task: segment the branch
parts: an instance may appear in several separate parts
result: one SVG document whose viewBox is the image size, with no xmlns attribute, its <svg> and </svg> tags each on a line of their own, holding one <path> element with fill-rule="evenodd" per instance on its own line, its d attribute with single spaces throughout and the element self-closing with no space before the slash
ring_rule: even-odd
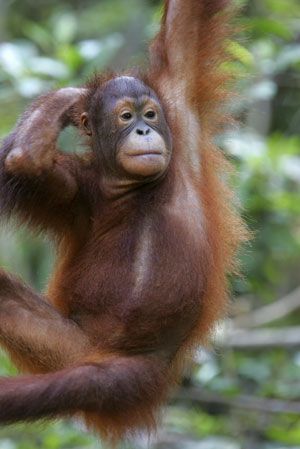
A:
<svg viewBox="0 0 300 449">
<path fill-rule="evenodd" d="M 232 329 L 216 339 L 217 344 L 223 347 L 237 349 L 257 349 L 262 348 L 285 347 L 291 347 L 300 346 L 300 326 L 295 326 L 293 327 L 287 327 L 280 329 L 269 328 L 250 330 L 236 329 Z"/>
<path fill-rule="evenodd" d="M 261 308 L 250 313 L 240 317 L 234 320 L 234 324 L 238 327 L 244 328 L 245 327 L 257 327 L 273 322 L 289 315 L 296 310 L 300 308 L 300 287 L 289 294 L 274 303 Z"/>
<path fill-rule="evenodd" d="M 201 391 L 197 388 L 191 387 L 189 388 L 184 388 L 180 390 L 176 397 L 180 400 L 187 400 L 185 399 L 204 404 L 217 404 L 229 407 L 233 407 L 252 411 L 256 411 L 266 413 L 287 413 L 299 415 L 300 413 L 300 401 L 288 401 L 276 399 L 269 399 L 243 395 L 233 398 L 222 397 L 218 394 L 214 394 Z"/>
</svg>

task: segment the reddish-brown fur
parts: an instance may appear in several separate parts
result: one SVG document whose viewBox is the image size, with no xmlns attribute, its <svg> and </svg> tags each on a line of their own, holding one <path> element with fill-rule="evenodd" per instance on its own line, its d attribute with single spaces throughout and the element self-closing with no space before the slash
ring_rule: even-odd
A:
<svg viewBox="0 0 300 449">
<path fill-rule="evenodd" d="M 39 126 L 34 127 L 27 136 L 25 126 L 30 115 L 43 104 L 47 106 L 48 115 L 56 111 L 51 94 L 37 101 L 21 121 L 16 130 L 5 142 L 1 154 L 0 196 L 2 213 L 9 215 L 15 212 L 23 222 L 54 234 L 58 244 L 58 263 L 47 293 L 51 305 L 17 280 L 2 272 L 0 278 L 0 341 L 21 370 L 35 374 L 0 381 L 0 423 L 69 415 L 83 416 L 89 426 L 98 430 L 105 439 L 115 441 L 140 429 L 154 427 L 157 408 L 165 399 L 195 345 L 205 344 L 216 322 L 225 315 L 227 307 L 227 275 L 235 270 L 236 249 L 247 234 L 235 209 L 231 192 L 224 179 L 230 168 L 220 151 L 214 147 L 214 137 L 224 123 L 223 105 L 228 95 L 225 88 L 228 80 L 220 68 L 226 58 L 224 46 L 230 34 L 228 0 L 165 0 L 165 11 L 161 30 L 150 48 L 150 64 L 148 73 L 137 75 L 157 93 L 164 108 L 173 139 L 173 154 L 166 176 L 157 183 L 143 185 L 124 195 L 113 196 L 107 193 L 92 155 L 81 158 L 60 153 L 52 145 L 66 118 L 64 114 L 71 108 L 72 121 L 79 126 L 79 114 L 85 110 L 94 95 L 110 77 L 96 77 L 74 103 L 72 99 L 64 105 L 58 124 L 48 129 L 36 164 L 31 164 L 30 147 L 40 139 L 40 126 L 45 131 L 45 115 L 38 116 Z M 22 134 L 29 151 L 19 160 L 12 160 L 10 172 L 5 165 L 6 157 Z"/>
</svg>

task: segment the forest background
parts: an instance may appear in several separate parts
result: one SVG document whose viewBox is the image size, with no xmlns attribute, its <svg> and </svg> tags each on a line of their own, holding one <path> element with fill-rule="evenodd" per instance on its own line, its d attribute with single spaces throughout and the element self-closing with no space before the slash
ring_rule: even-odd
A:
<svg viewBox="0 0 300 449">
<path fill-rule="evenodd" d="M 254 236 L 253 241 L 241 253 L 243 277 L 233 281 L 233 303 L 232 312 L 217 336 L 215 349 L 198 352 L 192 372 L 188 373 L 179 392 L 166 409 L 162 427 L 155 442 L 150 443 L 150 448 L 199 449 L 266 449 L 300 448 L 300 165 L 300 0 L 239 0 L 242 10 L 239 21 L 243 30 L 236 41 L 228 44 L 235 61 L 229 66 L 238 76 L 237 88 L 241 97 L 234 99 L 231 106 L 240 123 L 219 137 L 220 145 L 238 169 L 234 181 L 244 216 Z M 38 95 L 50 89 L 70 85 L 78 85 L 96 70 L 113 69 L 144 62 L 147 44 L 158 28 L 161 5 L 157 0 L 0 0 L 0 139 L 8 134 L 26 105 Z M 43 237 L 34 237 L 25 230 L 2 226 L 0 234 L 0 265 L 18 274 L 40 290 L 44 289 L 53 261 L 53 248 Z M 13 426 L 0 429 L 0 449 L 56 449 L 100 447 L 100 443 L 75 422 L 60 422 L 53 424 Z M 60 136 L 60 144 L 67 150 L 82 151 L 77 134 L 68 127 Z M 2 352 L 0 358 L 0 375 L 17 373 Z M 125 446 L 136 449 L 146 447 L 148 443 L 141 438 Z"/>
</svg>

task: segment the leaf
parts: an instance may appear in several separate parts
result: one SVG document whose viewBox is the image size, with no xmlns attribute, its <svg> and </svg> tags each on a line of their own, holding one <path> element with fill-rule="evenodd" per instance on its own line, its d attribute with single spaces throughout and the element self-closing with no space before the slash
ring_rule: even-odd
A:
<svg viewBox="0 0 300 449">
<path fill-rule="evenodd" d="M 230 55 L 242 63 L 246 66 L 252 66 L 254 61 L 253 55 L 251 53 L 248 49 L 240 44 L 236 41 L 229 41 L 228 46 L 227 44 L 227 49 Z"/>
</svg>

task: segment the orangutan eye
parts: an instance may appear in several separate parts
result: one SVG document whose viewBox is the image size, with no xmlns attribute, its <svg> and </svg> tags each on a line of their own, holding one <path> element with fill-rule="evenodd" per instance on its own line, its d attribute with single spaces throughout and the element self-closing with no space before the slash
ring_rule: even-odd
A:
<svg viewBox="0 0 300 449">
<path fill-rule="evenodd" d="M 133 116 L 131 112 L 129 111 L 124 111 L 121 115 L 121 119 L 124 121 L 129 121 L 131 120 Z"/>
<path fill-rule="evenodd" d="M 151 119 L 152 119 L 156 118 L 156 112 L 153 110 L 149 110 L 144 114 L 146 118 Z"/>
</svg>

